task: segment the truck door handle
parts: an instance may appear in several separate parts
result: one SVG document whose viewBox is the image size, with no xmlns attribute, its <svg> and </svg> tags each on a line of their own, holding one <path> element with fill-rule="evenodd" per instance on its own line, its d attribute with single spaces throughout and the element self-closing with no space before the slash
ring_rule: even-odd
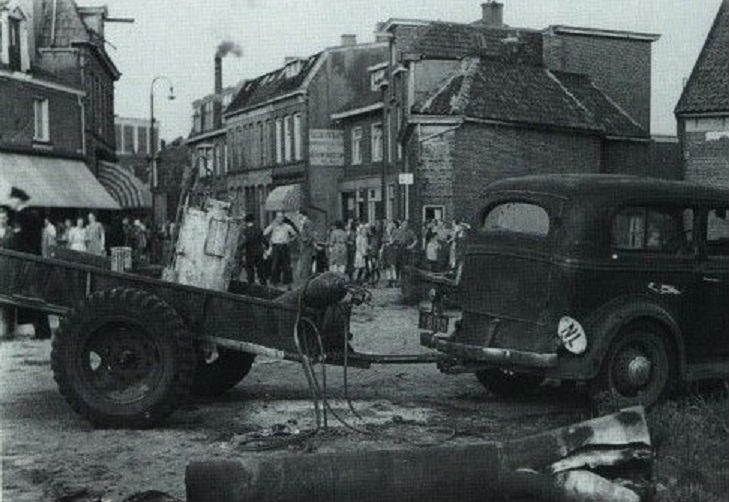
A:
<svg viewBox="0 0 729 502">
<path fill-rule="evenodd" d="M 704 282 L 714 284 L 719 283 L 722 281 L 720 279 L 716 277 L 704 276 L 703 279 Z"/>
</svg>

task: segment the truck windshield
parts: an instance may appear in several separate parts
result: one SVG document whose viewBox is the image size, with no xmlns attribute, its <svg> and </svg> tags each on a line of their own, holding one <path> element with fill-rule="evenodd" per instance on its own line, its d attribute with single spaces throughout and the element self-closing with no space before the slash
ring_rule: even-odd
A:
<svg viewBox="0 0 729 502">
<path fill-rule="evenodd" d="M 546 209 L 536 204 L 524 202 L 504 202 L 493 207 L 486 215 L 483 222 L 481 230 L 488 233 L 496 232 L 522 234 L 540 237 L 544 237 L 548 235 L 550 227 L 550 222 L 549 215 Z"/>
</svg>

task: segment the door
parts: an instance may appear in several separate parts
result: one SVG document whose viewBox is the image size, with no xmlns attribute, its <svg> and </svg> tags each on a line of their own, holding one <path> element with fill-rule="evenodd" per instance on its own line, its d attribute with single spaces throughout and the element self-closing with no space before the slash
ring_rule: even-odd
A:
<svg viewBox="0 0 729 502">
<path fill-rule="evenodd" d="M 693 352 L 702 359 L 724 357 L 729 356 L 729 206 L 711 208 L 707 211 L 705 223 L 705 247 L 697 278 L 700 295 L 697 305 L 697 314 L 694 333 L 695 342 L 697 346 Z"/>
</svg>

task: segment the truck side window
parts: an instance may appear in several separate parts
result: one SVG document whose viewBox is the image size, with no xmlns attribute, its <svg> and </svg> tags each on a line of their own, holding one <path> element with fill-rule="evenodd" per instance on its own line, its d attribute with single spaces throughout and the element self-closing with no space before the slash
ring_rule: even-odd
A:
<svg viewBox="0 0 729 502">
<path fill-rule="evenodd" d="M 707 225 L 707 238 L 706 242 L 707 252 L 708 256 L 729 256 L 729 208 L 711 209 L 708 214 Z"/>
<path fill-rule="evenodd" d="M 621 210 L 613 220 L 612 242 L 615 249 L 631 251 L 638 251 L 668 254 L 691 254 L 693 250 L 693 236 L 694 214 L 693 209 L 669 208 L 632 207 Z"/>
</svg>

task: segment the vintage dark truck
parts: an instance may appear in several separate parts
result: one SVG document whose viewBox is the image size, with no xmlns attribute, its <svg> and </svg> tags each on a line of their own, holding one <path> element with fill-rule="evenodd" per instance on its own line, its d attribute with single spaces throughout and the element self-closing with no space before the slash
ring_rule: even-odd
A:
<svg viewBox="0 0 729 502">
<path fill-rule="evenodd" d="M 729 376 L 729 190 L 673 181 L 614 175 L 541 175 L 502 180 L 490 186 L 469 241 L 460 284 L 461 319 L 454 323 L 443 313 L 442 294 L 431 291 L 432 302 L 420 312 L 421 343 L 449 356 L 438 365 L 446 372 L 473 371 L 483 385 L 495 393 L 510 394 L 537 387 L 545 378 L 588 383 L 594 397 L 608 398 L 621 404 L 653 404 L 676 383 Z"/>
</svg>

